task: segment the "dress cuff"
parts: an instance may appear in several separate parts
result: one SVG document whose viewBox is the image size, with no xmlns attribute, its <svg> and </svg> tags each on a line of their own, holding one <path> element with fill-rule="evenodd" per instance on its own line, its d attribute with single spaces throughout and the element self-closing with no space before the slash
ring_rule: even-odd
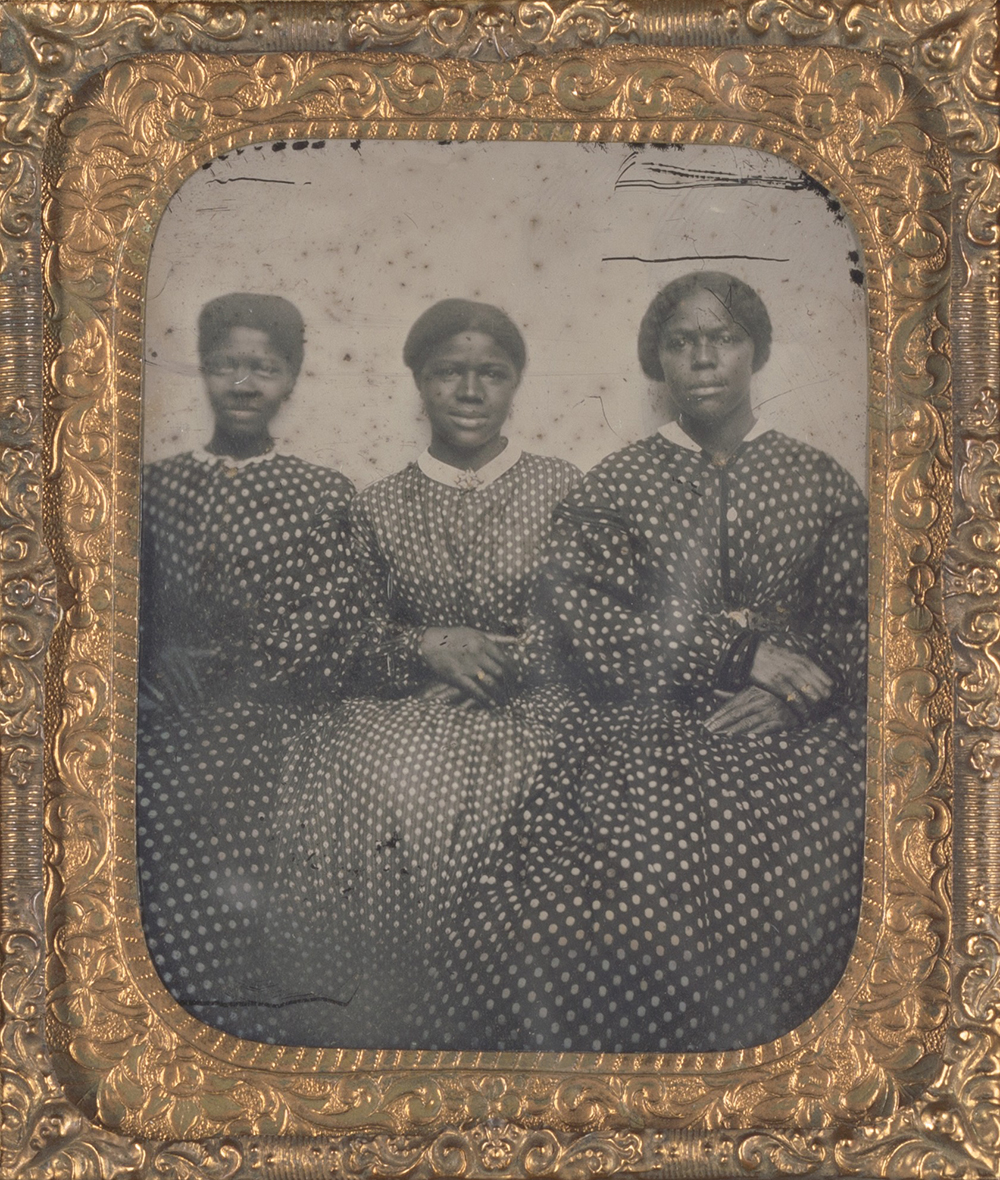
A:
<svg viewBox="0 0 1000 1180">
<path fill-rule="evenodd" d="M 402 689 L 412 688 L 423 680 L 426 667 L 420 649 L 423 638 L 428 628 L 424 626 L 397 626 L 390 629 L 390 641 L 387 645 L 387 654 L 388 674 L 390 682 L 395 688 Z"/>
<path fill-rule="evenodd" d="M 735 693 L 741 691 L 749 685 L 752 666 L 762 637 L 759 632 L 747 629 L 742 631 L 732 643 L 719 665 L 716 680 L 716 688 L 722 691 Z"/>
</svg>

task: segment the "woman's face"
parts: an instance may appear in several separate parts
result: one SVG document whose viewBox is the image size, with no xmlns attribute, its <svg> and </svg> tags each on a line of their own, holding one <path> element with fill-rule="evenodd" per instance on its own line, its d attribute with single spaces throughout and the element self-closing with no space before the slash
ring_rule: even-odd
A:
<svg viewBox="0 0 1000 1180">
<path fill-rule="evenodd" d="M 497 438 L 509 413 L 513 397 L 519 384 L 520 374 L 508 356 L 487 333 L 467 331 L 455 335 L 432 350 L 421 365 L 416 380 L 436 440 L 459 453 L 474 453 Z"/>
<path fill-rule="evenodd" d="M 661 334 L 658 354 L 665 380 L 679 414 L 707 425 L 724 421 L 749 406 L 751 380 L 753 373 L 754 345 L 750 336 L 730 315 L 722 300 L 711 291 L 697 289 L 680 301 L 673 316 L 664 326 Z"/>
<path fill-rule="evenodd" d="M 231 436 L 248 437 L 266 434 L 270 423 L 294 388 L 295 376 L 287 359 L 275 351 L 266 331 L 237 325 L 232 328 L 223 340 L 204 358 L 202 368 L 217 428 Z"/>
</svg>

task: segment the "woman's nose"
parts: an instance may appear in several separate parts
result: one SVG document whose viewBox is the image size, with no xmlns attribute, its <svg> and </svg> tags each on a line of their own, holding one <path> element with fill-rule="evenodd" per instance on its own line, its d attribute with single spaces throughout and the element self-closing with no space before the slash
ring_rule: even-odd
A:
<svg viewBox="0 0 1000 1180">
<path fill-rule="evenodd" d="M 700 368 L 705 367 L 714 367 L 717 362 L 717 353 L 714 345 L 704 337 L 698 337 L 695 342 L 692 357 L 692 366 Z"/>
<path fill-rule="evenodd" d="M 252 366 L 241 365 L 234 371 L 231 382 L 232 389 L 237 392 L 257 393 L 258 381 L 258 374 Z"/>
<path fill-rule="evenodd" d="M 474 400 L 480 400 L 483 394 L 482 389 L 482 384 L 477 373 L 473 370 L 469 370 L 464 373 L 460 380 L 458 388 L 458 396 L 463 399 Z"/>
</svg>

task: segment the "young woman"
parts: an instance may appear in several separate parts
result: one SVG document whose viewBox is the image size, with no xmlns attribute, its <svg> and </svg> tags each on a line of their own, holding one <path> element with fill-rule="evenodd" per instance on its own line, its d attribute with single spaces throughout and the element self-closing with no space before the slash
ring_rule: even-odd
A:
<svg viewBox="0 0 1000 1180">
<path fill-rule="evenodd" d="M 549 538 L 552 509 L 569 492 L 579 473 L 567 462 L 523 453 L 502 434 L 527 358 L 520 330 L 498 307 L 452 298 L 428 308 L 409 332 L 402 357 L 412 373 L 432 431 L 429 448 L 415 463 L 360 493 L 351 510 L 359 594 L 366 620 L 353 696 L 296 738 L 284 769 L 275 820 L 274 907 L 264 945 L 272 966 L 260 989 L 285 1004 L 273 1011 L 266 1035 L 285 1042 L 360 1047 L 405 1047 L 427 997 L 424 960 L 440 942 L 454 906 L 488 863 L 504 821 L 523 799 L 554 740 L 555 720 L 566 697 L 554 673 L 549 645 L 536 617 L 539 567 Z"/>
<path fill-rule="evenodd" d="M 846 964 L 857 930 L 862 861 L 867 622 L 865 501 L 852 478 L 828 456 L 758 422 L 751 396 L 753 375 L 768 360 L 771 322 L 758 293 L 731 275 L 705 271 L 670 282 L 653 300 L 639 328 L 639 357 L 646 376 L 666 383 L 677 416 L 657 433 L 603 460 L 559 507 L 548 575 L 551 607 L 567 657 L 593 705 L 579 715 L 574 754 L 530 803 L 495 877 L 470 901 L 420 1042 L 427 1047 L 628 1051 L 692 1051 L 735 1048 L 768 1041 L 801 1023 L 829 994 Z"/>
<path fill-rule="evenodd" d="M 304 323 L 295 306 L 278 296 L 235 293 L 207 302 L 199 316 L 199 353 L 206 391 L 214 416 L 214 431 L 205 448 L 150 464 L 143 472 L 140 621 L 140 713 L 138 729 L 138 853 L 144 927 L 154 962 L 168 988 L 185 1005 L 231 1000 L 254 934 L 252 921 L 266 852 L 264 834 L 282 742 L 312 698 L 336 696 L 341 660 L 357 612 L 347 536 L 347 510 L 353 486 L 338 473 L 274 451 L 271 422 L 291 397 L 303 358 Z M 210 1021 L 228 1009 L 198 1009 Z"/>
</svg>

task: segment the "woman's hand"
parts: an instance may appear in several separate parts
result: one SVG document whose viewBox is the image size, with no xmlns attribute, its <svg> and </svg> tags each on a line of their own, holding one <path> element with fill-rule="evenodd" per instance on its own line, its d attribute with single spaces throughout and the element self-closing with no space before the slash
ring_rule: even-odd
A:
<svg viewBox="0 0 1000 1180">
<path fill-rule="evenodd" d="M 516 637 L 494 635 L 469 627 L 428 627 L 420 641 L 420 653 L 436 678 L 485 705 L 504 704 L 508 700 L 509 684 L 514 668 L 506 649 L 516 642 Z"/>
<path fill-rule="evenodd" d="M 420 699 L 436 702 L 464 712 L 477 711 L 483 708 L 479 701 L 467 695 L 464 691 L 453 685 L 436 681 L 423 689 L 418 695 Z"/>
<path fill-rule="evenodd" d="M 206 661 L 219 659 L 218 649 L 204 649 L 192 648 L 181 645 L 169 645 L 159 652 L 152 670 L 152 674 L 144 688 L 144 695 L 157 706 L 176 709 L 201 703 L 204 697 L 205 683 L 204 665 Z"/>
<path fill-rule="evenodd" d="M 750 672 L 751 683 L 771 693 L 781 701 L 786 702 L 803 721 L 816 706 L 827 700 L 833 691 L 834 681 L 809 657 L 767 641 L 763 641 L 759 644 Z"/>
<path fill-rule="evenodd" d="M 792 728 L 801 721 L 796 712 L 786 703 L 767 690 L 755 686 L 751 686 L 730 697 L 706 722 L 706 728 L 713 734 L 729 736 L 747 736 L 758 737 Z"/>
</svg>

